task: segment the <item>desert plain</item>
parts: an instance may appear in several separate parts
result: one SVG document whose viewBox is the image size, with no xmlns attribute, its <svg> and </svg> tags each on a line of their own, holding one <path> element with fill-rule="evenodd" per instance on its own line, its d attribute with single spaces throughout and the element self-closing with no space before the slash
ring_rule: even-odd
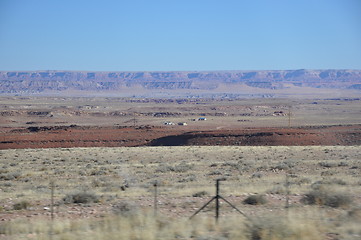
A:
<svg viewBox="0 0 361 240">
<path fill-rule="evenodd" d="M 361 98 L 333 98 L 311 99 L 282 98 L 276 99 L 219 99 L 189 98 L 175 99 L 125 98 L 1 97 L 0 106 L 0 167 L 0 239 L 248 239 L 361 239 L 361 233 Z M 217 179 L 222 179 L 219 194 L 239 210 L 237 211 L 221 198 L 219 220 L 215 220 L 215 200 L 193 217 L 189 218 L 216 195 L 215 184 Z"/>
</svg>

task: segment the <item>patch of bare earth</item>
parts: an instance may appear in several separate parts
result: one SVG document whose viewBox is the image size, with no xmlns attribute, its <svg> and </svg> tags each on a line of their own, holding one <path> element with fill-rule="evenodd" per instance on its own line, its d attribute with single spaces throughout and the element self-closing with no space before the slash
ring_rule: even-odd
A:
<svg viewBox="0 0 361 240">
<path fill-rule="evenodd" d="M 42 148 L 75 147 L 123 147 L 146 146 L 190 146 L 195 145 L 210 146 L 214 145 L 229 146 L 280 146 L 341 145 L 361 145 L 361 125 L 351 125 L 281 128 L 266 128 L 222 129 L 208 131 L 200 129 L 182 128 L 173 128 L 149 126 L 127 127 L 85 127 L 72 125 L 70 126 L 38 127 L 18 128 L 1 128 L 0 149 Z"/>
</svg>

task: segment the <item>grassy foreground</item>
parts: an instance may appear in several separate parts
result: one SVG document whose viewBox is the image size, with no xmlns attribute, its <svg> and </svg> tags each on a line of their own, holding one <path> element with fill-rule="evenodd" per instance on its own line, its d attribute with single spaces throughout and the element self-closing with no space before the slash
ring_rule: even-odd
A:
<svg viewBox="0 0 361 240">
<path fill-rule="evenodd" d="M 26 220 L 20 220 L 2 225 L 3 237 L 7 236 L 12 239 L 98 239 L 147 239 L 151 240 L 162 239 L 263 239 L 324 239 L 324 230 L 331 230 L 331 228 L 322 222 L 318 221 L 310 220 L 306 222 L 294 218 L 286 219 L 275 219 L 265 215 L 262 219 L 255 219 L 255 223 L 247 222 L 235 217 L 225 219 L 216 224 L 214 219 L 206 218 L 198 218 L 193 220 L 183 219 L 172 219 L 168 217 L 161 218 L 159 217 L 155 218 L 152 214 L 143 214 L 125 217 L 123 216 L 109 216 L 101 219 L 81 220 L 57 220 L 52 223 L 45 221 L 37 221 L 32 223 Z"/>
<path fill-rule="evenodd" d="M 4 150 L 0 151 L 0 205 L 0 239 L 203 239 L 360 239 L 361 235 L 361 159 L 361 146 L 294 147 L 155 147 L 133 148 L 87 148 Z M 222 183 L 221 194 L 244 212 L 248 219 L 221 203 L 221 215 L 218 225 L 214 219 L 214 203 L 189 221 L 190 216 L 214 195 L 214 181 L 224 176 L 227 180 Z M 55 182 L 55 219 L 51 222 L 49 211 L 51 191 L 49 187 L 51 181 Z M 153 183 L 158 182 L 159 203 L 157 218 L 153 213 Z M 253 196 L 264 196 L 264 202 L 254 198 L 255 204 L 249 204 L 244 200 Z M 289 200 L 289 209 L 284 208 L 287 197 Z"/>
<path fill-rule="evenodd" d="M 339 219 L 337 223 L 328 222 L 327 219 L 319 219 L 320 212 L 315 209 L 308 209 L 301 211 L 292 211 L 288 212 L 288 216 L 269 214 L 256 217 L 248 220 L 233 216 L 222 219 L 217 224 L 213 218 L 205 217 L 194 218 L 191 220 L 184 218 L 178 218 L 176 219 L 164 216 L 155 217 L 150 213 L 135 213 L 127 216 L 115 215 L 111 215 L 98 219 L 59 219 L 52 222 L 44 220 L 32 221 L 25 219 L 20 219 L 10 222 L 2 223 L 0 228 L 1 234 L 1 239 L 60 239 L 64 240 L 79 239 L 129 239 L 134 240 L 147 239 L 151 240 L 162 239 L 215 239 L 250 240 L 263 239 L 282 240 L 280 239 L 295 240 L 342 239 L 359 239 L 361 231 L 359 226 L 360 222 L 360 215 L 356 218 Z"/>
</svg>

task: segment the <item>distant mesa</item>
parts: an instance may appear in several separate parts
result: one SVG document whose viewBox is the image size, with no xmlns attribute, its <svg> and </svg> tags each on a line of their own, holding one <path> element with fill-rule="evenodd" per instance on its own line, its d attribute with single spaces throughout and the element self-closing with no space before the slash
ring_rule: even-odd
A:
<svg viewBox="0 0 361 240">
<path fill-rule="evenodd" d="M 193 94 L 198 91 L 209 92 L 237 93 L 238 90 L 246 92 L 251 89 L 270 90 L 280 90 L 292 87 L 302 87 L 324 89 L 361 90 L 361 70 L 312 70 L 300 69 L 298 70 L 237 71 L 202 71 L 136 72 L 118 72 L 114 71 L 110 72 L 58 71 L 0 71 L 0 94 L 5 95 L 58 94 L 73 92 L 81 93 L 94 92 L 105 95 L 110 92 L 114 93 L 123 91 L 129 93 L 138 91 L 156 91 L 167 90 L 182 91 L 189 90 Z"/>
</svg>

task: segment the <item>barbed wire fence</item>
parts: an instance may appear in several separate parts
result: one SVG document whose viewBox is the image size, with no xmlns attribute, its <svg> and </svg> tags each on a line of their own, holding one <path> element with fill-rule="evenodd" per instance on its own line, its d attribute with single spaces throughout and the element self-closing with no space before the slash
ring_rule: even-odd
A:
<svg viewBox="0 0 361 240">
<path fill-rule="evenodd" d="M 237 212 L 245 217 L 245 219 L 250 220 L 252 216 L 257 216 L 253 210 L 250 214 L 248 210 L 247 212 L 248 205 L 241 202 L 241 207 L 237 207 L 242 199 L 243 200 L 246 196 L 245 195 L 233 196 L 230 197 L 237 199 L 237 204 L 233 203 L 223 196 L 230 196 L 226 193 L 221 195 L 221 187 L 220 182 L 223 181 L 226 183 L 226 178 L 217 178 L 215 186 L 215 196 L 210 196 L 205 191 L 201 198 L 197 196 L 177 196 L 173 196 L 174 191 L 176 191 L 177 186 L 168 183 L 165 187 L 156 180 L 151 185 L 139 184 L 133 184 L 122 191 L 132 191 L 132 188 L 141 188 L 145 189 L 149 192 L 148 196 L 136 197 L 139 201 L 146 200 L 150 203 L 153 202 L 151 207 L 149 203 L 148 206 L 153 208 L 154 216 L 157 217 L 160 211 L 165 215 L 169 209 L 167 206 L 163 207 L 163 202 L 171 201 L 172 199 L 176 199 L 178 203 L 187 199 L 200 199 L 195 203 L 199 204 L 197 210 L 193 209 L 188 209 L 183 217 L 193 218 L 215 201 L 214 216 L 216 223 L 222 215 L 221 211 L 224 207 L 219 201 L 224 201 L 231 209 L 231 211 L 226 211 L 222 216 L 232 213 L 232 209 Z M 285 214 L 277 215 L 274 217 L 284 217 L 288 216 L 291 209 L 301 209 L 307 204 L 300 202 L 296 204 L 291 203 L 291 196 L 292 194 L 290 188 L 291 184 L 289 175 L 286 172 L 284 186 L 285 189 L 284 193 L 272 194 L 280 196 L 284 200 L 279 202 L 275 205 L 263 205 L 263 211 L 259 211 L 259 215 L 265 212 L 270 212 L 274 211 L 285 212 Z M 51 221 L 56 218 L 56 204 L 54 199 L 56 194 L 56 187 L 52 179 L 49 184 L 50 189 L 51 189 L 49 198 L 50 200 Z M 209 189 L 213 187 L 212 184 L 195 184 L 191 184 L 192 188 L 202 189 L 201 188 Z M 323 215 L 317 218 L 313 215 L 312 217 L 307 217 L 307 219 L 318 220 L 338 221 L 342 221 L 335 218 L 325 218 Z M 119 196 L 118 199 L 122 201 L 131 201 L 135 197 Z M 321 204 L 316 202 L 316 204 L 320 213 L 325 212 L 326 208 Z M 231 183 L 230 183 L 231 184 L 224 184 L 227 190 L 235 186 Z M 356 199 L 360 197 L 360 196 L 350 194 L 349 196 Z M 120 188 L 124 188 L 124 183 L 120 184 Z M 208 216 L 211 211 L 206 211 Z M 304 217 L 299 216 L 300 219 L 304 219 Z M 208 197 L 208 202 L 201 202 L 207 200 Z M 291 216 L 294 218 L 298 216 Z"/>
</svg>

